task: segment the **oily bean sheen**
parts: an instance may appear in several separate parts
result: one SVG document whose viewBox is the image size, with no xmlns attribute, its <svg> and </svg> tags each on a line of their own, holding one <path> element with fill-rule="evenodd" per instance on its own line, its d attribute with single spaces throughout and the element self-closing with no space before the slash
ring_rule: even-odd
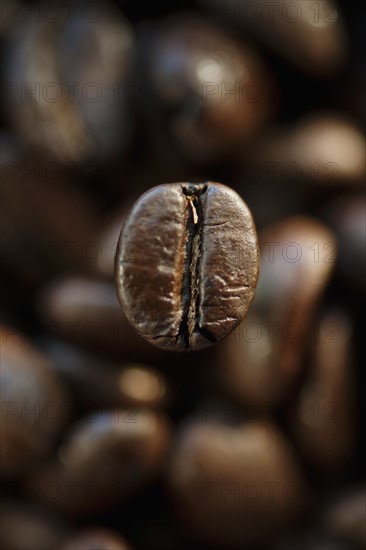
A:
<svg viewBox="0 0 366 550">
<path fill-rule="evenodd" d="M 186 183 L 165 184 L 153 188 L 147 192 L 135 203 L 125 221 L 119 240 L 116 257 L 116 274 L 118 297 L 127 317 L 140 334 L 153 344 L 161 348 L 179 351 L 205 348 L 227 336 L 243 318 L 252 301 L 258 276 L 258 251 L 256 230 L 250 211 L 235 191 L 221 184 L 209 182 L 200 184 Z"/>
</svg>

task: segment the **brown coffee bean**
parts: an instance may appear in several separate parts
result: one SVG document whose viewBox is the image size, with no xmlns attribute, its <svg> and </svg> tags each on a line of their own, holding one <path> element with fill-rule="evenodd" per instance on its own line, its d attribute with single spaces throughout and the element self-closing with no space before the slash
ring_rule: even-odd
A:
<svg viewBox="0 0 366 550">
<path fill-rule="evenodd" d="M 1 478 L 16 478 L 24 475 L 49 453 L 70 415 L 71 403 L 64 389 L 59 376 L 54 370 L 46 357 L 41 354 L 24 336 L 3 325 L 1 329 L 1 396 L 2 418 L 0 455 L 1 461 Z"/>
<path fill-rule="evenodd" d="M 288 136 L 288 145 L 291 151 L 291 155 L 295 162 L 303 167 L 304 171 L 307 170 L 309 180 L 313 179 L 314 183 L 361 185 L 365 175 L 365 139 L 358 127 L 340 114 L 336 113 L 332 115 L 314 115 L 300 121 L 293 134 Z"/>
<path fill-rule="evenodd" d="M 36 150 L 42 154 L 43 160 L 47 157 L 65 163 L 101 162 L 121 153 L 129 141 L 131 132 L 131 111 L 126 92 L 133 55 L 133 36 L 129 23 L 113 3 L 96 1 L 94 8 L 98 15 L 89 16 L 81 3 L 72 6 L 60 5 L 55 19 L 48 17 L 47 2 L 35 4 L 35 16 L 22 14 L 5 55 L 7 62 L 6 80 L 11 84 L 5 91 L 5 99 L 10 120 L 14 128 L 29 148 Z"/>
<path fill-rule="evenodd" d="M 276 532 L 288 526 L 301 509 L 306 500 L 305 490 L 301 473 L 284 438 L 274 425 L 258 423 L 230 427 L 216 423 L 200 423 L 196 422 L 188 425 L 180 432 L 177 443 L 173 451 L 168 477 L 169 488 L 184 526 L 198 541 L 221 548 L 247 548 L 259 545 L 272 540 Z"/>
<path fill-rule="evenodd" d="M 37 302 L 39 314 L 49 330 L 69 342 L 76 344 L 85 349 L 103 353 L 111 357 L 121 357 L 135 361 L 149 359 L 160 354 L 154 347 L 150 345 L 133 330 L 121 311 L 114 285 L 108 282 L 95 280 L 84 277 L 67 277 L 49 284 L 41 290 Z"/>
<path fill-rule="evenodd" d="M 280 403 L 299 376 L 303 362 L 303 355 L 316 306 L 325 288 L 334 267 L 336 254 L 336 241 L 334 235 L 325 226 L 314 219 L 303 217 L 294 217 L 264 229 L 260 235 L 261 249 L 261 273 L 255 299 L 250 313 L 228 339 L 222 349 L 219 360 L 222 379 L 233 395 L 246 402 L 262 404 L 266 402 Z"/>
<path fill-rule="evenodd" d="M 146 112 L 156 127 L 161 127 L 162 122 L 171 139 L 177 146 L 189 160 L 200 162 L 215 161 L 220 156 L 231 154 L 233 147 L 255 135 L 268 117 L 273 107 L 275 94 L 273 84 L 262 61 L 253 49 L 240 44 L 207 20 L 197 17 L 180 15 L 168 18 L 151 29 L 151 34 L 145 37 L 143 64 L 141 68 L 141 78 L 145 94 Z"/>
<path fill-rule="evenodd" d="M 78 422 L 62 444 L 56 459 L 31 478 L 27 484 L 27 492 L 38 501 L 51 506 L 69 516 L 83 516 L 113 507 L 136 492 L 150 481 L 159 473 L 168 450 L 170 439 L 169 426 L 166 418 L 163 414 L 136 407 L 108 411 L 96 411 Z"/>
<path fill-rule="evenodd" d="M 360 130 L 353 124 L 339 114 L 334 114 L 320 114 L 309 116 L 301 120 L 294 126 L 287 129 L 279 129 L 270 133 L 251 151 L 249 157 L 244 156 L 244 164 L 254 165 L 254 173 L 261 179 L 267 178 L 274 182 L 283 183 L 323 185 L 332 187 L 340 185 L 360 187 L 364 181 L 365 169 L 365 140 Z"/>
<path fill-rule="evenodd" d="M 93 528 L 82 532 L 68 541 L 62 546 L 61 550 L 131 550 L 131 547 L 127 543 L 119 534 L 109 530 L 97 528 Z"/>
<path fill-rule="evenodd" d="M 320 469 L 325 474 L 331 475 L 345 467 L 352 455 L 355 442 L 355 398 L 354 375 L 352 371 L 352 329 L 350 321 L 344 314 L 329 312 L 323 316 L 314 335 L 315 347 L 309 371 L 301 389 L 300 395 L 297 401 L 292 423 L 293 429 L 293 436 L 300 446 L 303 456 Z"/>
<path fill-rule="evenodd" d="M 225 338 L 244 317 L 253 298 L 258 276 L 258 254 L 256 230 L 249 210 L 237 193 L 223 185 L 209 182 L 200 184 L 181 183 L 161 185 L 146 192 L 133 206 L 121 231 L 116 258 L 116 276 L 118 297 L 128 320 L 145 339 L 161 348 L 178 351 L 200 349 Z"/>
<path fill-rule="evenodd" d="M 220 19 L 228 19 L 240 28 L 247 29 L 256 34 L 258 38 L 285 57 L 301 69 L 317 76 L 327 75 L 336 72 L 344 63 L 347 51 L 347 42 L 342 15 L 335 4 L 326 0 L 321 0 L 315 4 L 310 0 L 303 0 L 299 3 L 283 0 L 272 2 L 264 0 L 240 0 L 233 5 L 225 2 L 216 4 L 206 0 L 200 0 L 204 5 Z"/>
<path fill-rule="evenodd" d="M 47 550 L 59 548 L 59 546 L 66 537 L 70 536 L 70 528 L 57 518 L 52 516 L 47 509 L 23 501 L 2 497 L 1 505 L 0 524 L 0 542 L 2 550 Z"/>
</svg>

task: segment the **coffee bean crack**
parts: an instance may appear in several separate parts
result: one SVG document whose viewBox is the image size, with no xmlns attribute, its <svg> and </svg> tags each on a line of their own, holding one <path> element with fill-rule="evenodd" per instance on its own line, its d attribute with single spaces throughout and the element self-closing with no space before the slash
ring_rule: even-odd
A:
<svg viewBox="0 0 366 550">
<path fill-rule="evenodd" d="M 207 184 L 189 184 L 182 186 L 182 190 L 187 202 L 187 210 L 185 240 L 185 256 L 182 289 L 182 319 L 177 337 L 177 341 L 181 338 L 183 338 L 185 348 L 189 349 L 193 333 L 198 332 L 211 341 L 217 341 L 214 337 L 201 329 L 199 321 L 200 317 L 199 313 L 200 297 L 200 267 L 202 243 L 202 234 L 204 214 L 202 198 L 207 190 Z"/>
</svg>

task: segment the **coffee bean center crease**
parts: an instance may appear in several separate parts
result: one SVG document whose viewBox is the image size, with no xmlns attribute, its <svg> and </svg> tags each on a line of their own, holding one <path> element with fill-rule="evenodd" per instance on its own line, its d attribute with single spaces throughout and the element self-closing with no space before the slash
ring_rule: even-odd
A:
<svg viewBox="0 0 366 550">
<path fill-rule="evenodd" d="M 185 258 L 182 289 L 182 297 L 183 311 L 182 320 L 177 337 L 177 341 L 182 336 L 186 350 L 190 347 L 190 340 L 191 336 L 195 330 L 203 334 L 199 321 L 200 317 L 199 313 L 200 291 L 200 264 L 202 241 L 203 218 L 204 214 L 203 209 L 202 197 L 207 191 L 207 184 L 181 186 L 187 201 L 186 238 Z M 208 335 L 209 340 L 215 342 L 216 338 L 212 335 Z M 207 338 L 207 333 L 203 335 Z"/>
</svg>

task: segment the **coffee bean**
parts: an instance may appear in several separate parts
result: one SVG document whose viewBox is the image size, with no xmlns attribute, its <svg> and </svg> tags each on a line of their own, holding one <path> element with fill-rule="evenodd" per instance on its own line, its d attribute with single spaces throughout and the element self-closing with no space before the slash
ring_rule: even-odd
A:
<svg viewBox="0 0 366 550">
<path fill-rule="evenodd" d="M 276 426 L 269 422 L 264 424 L 260 422 L 230 426 L 213 421 L 204 422 L 196 420 L 189 423 L 180 431 L 173 451 L 168 474 L 168 484 L 179 515 L 184 526 L 199 542 L 208 544 L 215 548 L 238 548 L 267 547 L 265 541 L 274 540 L 274 534 L 289 525 L 307 500 L 303 477 L 286 440 Z"/>
<path fill-rule="evenodd" d="M 76 344 L 85 349 L 114 356 L 136 361 L 163 355 L 161 351 L 150 345 L 133 330 L 121 311 L 113 283 L 106 282 L 85 277 L 64 277 L 45 286 L 41 291 L 38 297 L 37 304 L 40 316 L 50 331 L 58 335 L 65 340 Z"/>
<path fill-rule="evenodd" d="M 9 119 L 14 129 L 30 150 L 38 151 L 44 159 L 48 158 L 65 163 L 101 163 L 121 154 L 130 141 L 133 124 L 127 91 L 134 48 L 132 29 L 117 7 L 110 3 L 96 1 L 95 6 L 98 16 L 93 20 L 86 16 L 82 4 L 74 4 L 72 12 L 59 6 L 57 21 L 44 16 L 46 5 L 35 7 L 38 16 L 26 18 L 21 16 L 5 51 L 6 67 L 6 79 L 17 93 L 6 92 L 5 97 Z"/>
<path fill-rule="evenodd" d="M 364 183 L 365 161 L 365 139 L 360 129 L 340 114 L 326 114 L 322 113 L 304 117 L 288 129 L 278 128 L 269 133 L 251 150 L 245 154 L 242 166 L 252 167 L 251 174 L 260 183 L 270 179 L 270 184 L 276 183 L 302 184 L 315 186 L 322 185 L 333 187 L 341 185 L 359 187 Z"/>
<path fill-rule="evenodd" d="M 137 201 L 129 213 L 121 232 L 116 255 L 116 276 L 118 297 L 128 319 L 141 335 L 150 342 L 161 348 L 178 351 L 204 348 L 224 338 L 235 328 L 245 315 L 253 298 L 258 276 L 258 252 L 256 231 L 250 210 L 235 192 L 222 184 L 209 182 L 200 184 L 180 183 L 161 185 L 150 190 Z"/>
<path fill-rule="evenodd" d="M 140 69 L 141 89 L 143 90 L 146 113 L 154 128 L 163 126 L 165 133 L 174 144 L 172 155 L 178 148 L 189 161 L 201 163 L 211 162 L 232 154 L 233 148 L 243 141 L 248 141 L 259 131 L 274 109 L 276 90 L 263 62 L 253 48 L 244 45 L 201 17 L 177 15 L 161 21 L 153 27 L 142 45 L 142 65 Z"/>
<path fill-rule="evenodd" d="M 1 325 L 1 405 L 2 409 L 1 448 L 0 456 L 1 464 L 1 478 L 15 479 L 23 476 L 49 453 L 69 417 L 71 410 L 71 403 L 58 375 L 54 370 L 46 357 L 28 341 L 24 335 L 17 333 L 8 327 Z"/>
<path fill-rule="evenodd" d="M 203 5 L 221 19 L 226 18 L 240 29 L 252 32 L 262 41 L 304 71 L 317 76 L 322 76 L 334 73 L 340 68 L 345 60 L 347 51 L 347 42 L 343 18 L 336 5 L 325 0 L 320 0 L 315 7 L 311 0 L 303 0 L 299 3 L 282 0 L 275 2 L 266 2 L 266 0 L 239 0 L 232 7 L 225 3 L 216 4 L 206 0 L 200 0 Z"/>
<path fill-rule="evenodd" d="M 343 468 L 348 462 L 354 451 L 355 439 L 355 395 L 352 349 L 353 332 L 350 319 L 344 313 L 328 311 L 321 319 L 317 326 L 314 336 L 315 343 L 310 367 L 301 389 L 291 420 L 293 431 L 293 439 L 297 441 L 304 457 L 324 475 L 332 475 Z"/>
<path fill-rule="evenodd" d="M 56 457 L 30 478 L 27 484 L 28 494 L 39 502 L 53 507 L 60 512 L 68 516 L 84 516 L 94 512 L 101 512 L 123 501 L 143 487 L 157 475 L 162 467 L 170 444 L 170 424 L 165 415 L 148 409 L 132 406 L 124 409 L 96 411 L 80 420 L 68 433 Z"/>
<path fill-rule="evenodd" d="M 279 404 L 298 378 L 303 364 L 303 355 L 316 307 L 326 287 L 335 264 L 336 248 L 336 240 L 334 234 L 325 226 L 314 219 L 303 216 L 294 216 L 266 228 L 260 233 L 261 253 L 261 275 L 252 308 L 247 317 L 224 343 L 220 357 L 220 369 L 224 383 L 236 397 L 248 403 L 260 403 L 271 402 Z"/>
</svg>

